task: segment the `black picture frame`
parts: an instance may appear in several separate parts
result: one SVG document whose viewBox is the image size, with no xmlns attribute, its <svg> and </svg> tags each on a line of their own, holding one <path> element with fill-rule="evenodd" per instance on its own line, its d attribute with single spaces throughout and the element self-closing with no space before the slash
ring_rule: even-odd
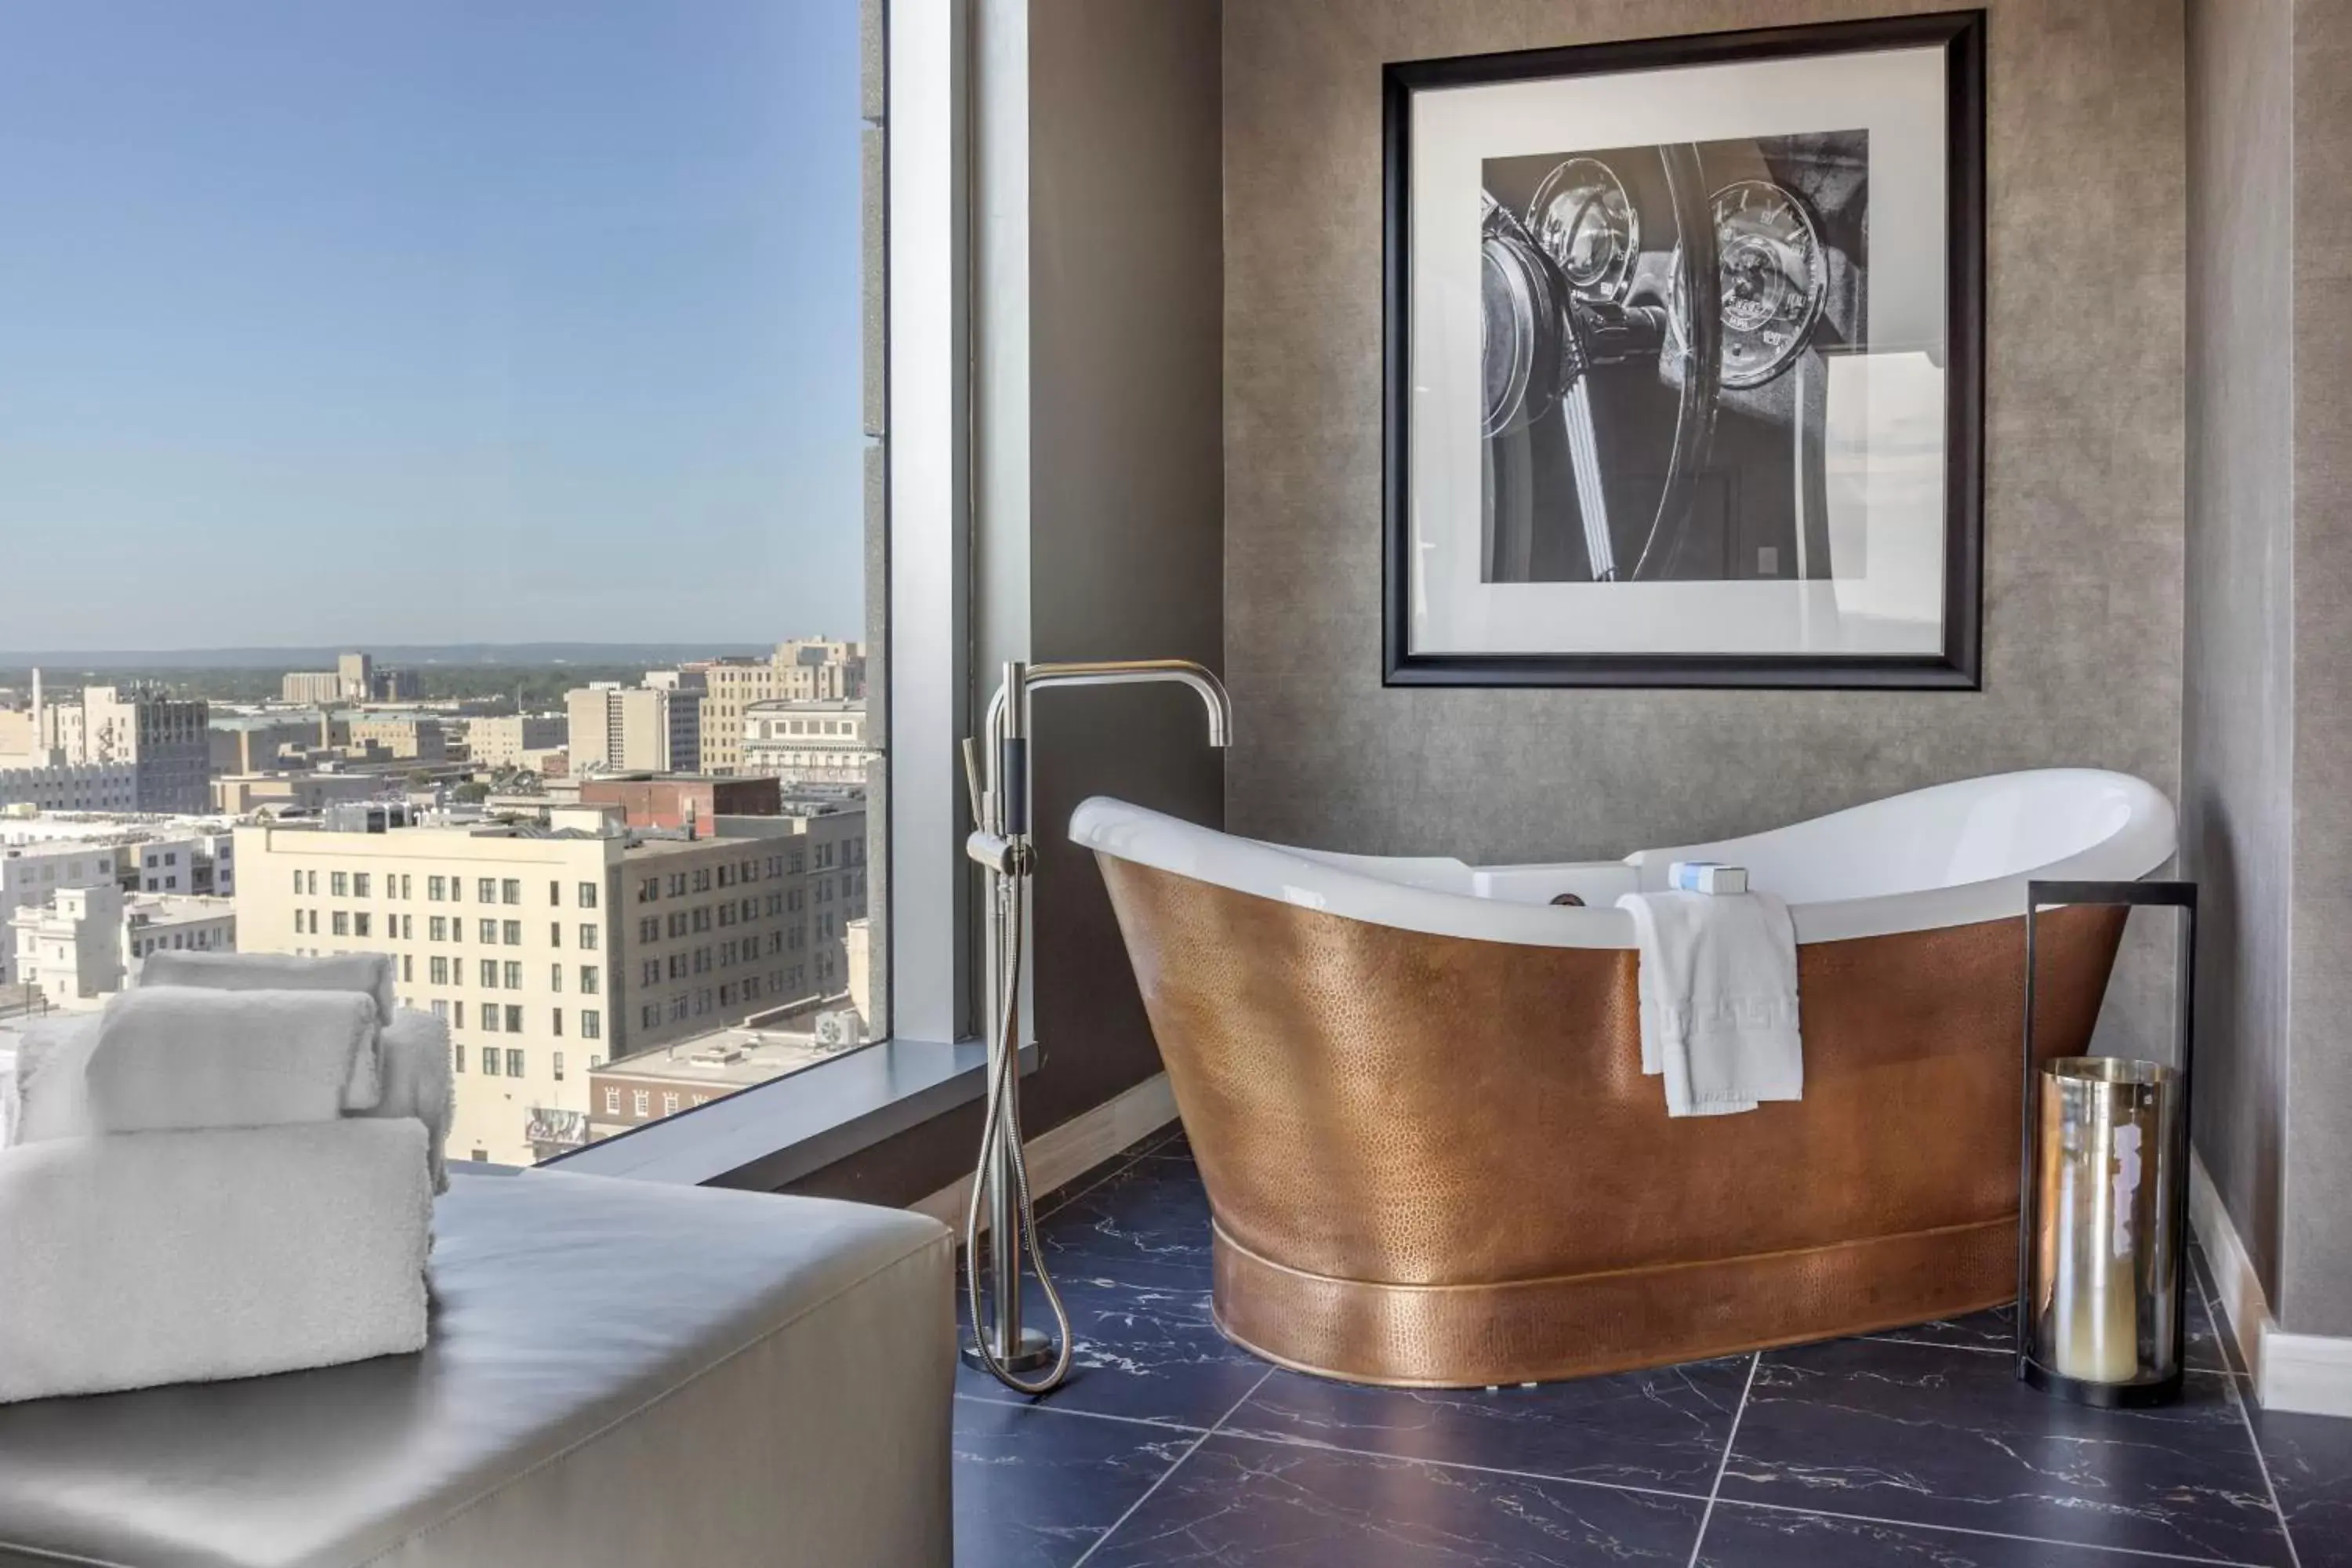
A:
<svg viewBox="0 0 2352 1568">
<path fill-rule="evenodd" d="M 1979 690 L 1981 687 L 1985 228 L 1985 13 L 1970 10 L 1391 63 L 1383 67 L 1384 183 L 1383 685 L 1392 687 L 1568 687 Z M 1935 656 L 1414 653 L 1408 647 L 1410 520 L 1411 136 L 1412 96 L 1424 89 L 1937 45 L 1945 50 L 1947 195 L 1947 368 L 1943 649 Z"/>
</svg>

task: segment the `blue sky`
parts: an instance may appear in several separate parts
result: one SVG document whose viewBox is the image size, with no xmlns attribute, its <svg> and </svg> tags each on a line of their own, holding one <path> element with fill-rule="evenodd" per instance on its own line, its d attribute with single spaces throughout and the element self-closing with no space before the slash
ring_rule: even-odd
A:
<svg viewBox="0 0 2352 1568">
<path fill-rule="evenodd" d="M 853 0 L 8 0 L 0 5 L 0 647 L 44 650 L 460 641 L 761 639 L 862 628 L 857 5 Z"/>
</svg>

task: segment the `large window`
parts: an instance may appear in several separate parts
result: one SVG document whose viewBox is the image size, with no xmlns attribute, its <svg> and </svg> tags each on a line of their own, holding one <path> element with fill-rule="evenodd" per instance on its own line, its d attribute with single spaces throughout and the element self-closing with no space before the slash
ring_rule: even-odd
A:
<svg viewBox="0 0 2352 1568">
<path fill-rule="evenodd" d="M 478 1070 L 459 1077 L 451 1152 L 528 1163 L 796 1071 L 887 1034 L 884 885 L 883 732 L 865 720 L 882 668 L 884 485 L 884 120 L 881 0 L 408 0 L 394 5 L 80 0 L 0 10 L 0 583 L 5 583 L 0 680 L 0 777 L 33 760 L 158 842 L 232 828 L 248 873 L 230 883 L 226 833 L 179 892 L 129 892 L 126 922 L 181 905 L 232 917 L 242 951 L 390 952 L 404 1005 L 439 1015 Z M 425 902 L 477 907 L 424 921 L 382 908 L 421 883 Z M 586 1072 L 561 1069 L 564 1008 L 574 1038 L 599 1042 Z M 839 748 L 765 743 L 783 733 L 844 737 Z"/>
</svg>

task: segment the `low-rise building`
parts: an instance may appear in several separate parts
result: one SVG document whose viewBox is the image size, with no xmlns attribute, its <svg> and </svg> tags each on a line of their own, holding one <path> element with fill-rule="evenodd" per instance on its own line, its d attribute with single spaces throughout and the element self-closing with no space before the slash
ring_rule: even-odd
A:
<svg viewBox="0 0 2352 1568">
<path fill-rule="evenodd" d="M 287 672 L 281 677 L 280 700 L 289 704 L 322 705 L 334 703 L 343 698 L 343 684 L 340 673 L 333 671 Z"/>
<path fill-rule="evenodd" d="M 349 737 L 321 713 L 212 713 L 208 722 L 208 736 L 212 770 L 215 775 L 272 772 L 280 767 L 283 752 L 340 744 Z"/>
<path fill-rule="evenodd" d="M 777 781 L 770 778 L 719 778 L 694 774 L 663 775 L 644 774 L 587 778 L 577 782 L 576 801 L 583 805 L 617 807 L 626 826 L 640 828 L 667 828 L 708 836 L 719 816 L 778 816 L 782 810 L 782 790 Z"/>
<path fill-rule="evenodd" d="M 236 948 L 234 902 L 228 899 L 186 896 L 127 894 L 111 884 L 59 889 L 46 904 L 19 907 L 7 919 L 18 982 L 37 991 L 47 1005 L 70 1011 L 95 1008 L 135 981 L 146 957 L 155 952 L 186 950 L 232 952 Z"/>
<path fill-rule="evenodd" d="M 508 768 L 526 766 L 528 754 L 563 748 L 567 739 L 567 717 L 562 714 L 516 714 L 470 719 L 464 736 L 469 761 L 479 767 Z"/>
<path fill-rule="evenodd" d="M 588 1136 L 598 1141 L 807 1068 L 864 1043 L 863 1025 L 844 997 L 805 998 L 733 1026 L 609 1060 L 589 1074 Z"/>
<path fill-rule="evenodd" d="M 314 813 L 338 802 L 371 799 L 399 789 L 404 781 L 377 773 L 296 772 L 230 775 L 212 781 L 213 805 L 220 813 L 241 816 L 259 812 L 297 810 Z"/>
<path fill-rule="evenodd" d="M 137 891 L 152 894 L 230 897 L 235 893 L 235 837 L 233 828 L 226 826 L 181 834 L 166 831 L 125 846 L 132 858 Z"/>
<path fill-rule="evenodd" d="M 402 701 L 415 700 L 421 694 L 422 681 L 415 671 L 376 668 L 372 656 L 364 652 L 347 652 L 340 655 L 335 671 L 289 671 L 281 677 L 281 701 L 321 705 L 338 702 Z"/>
<path fill-rule="evenodd" d="M 49 1005 L 69 1011 L 93 1008 L 123 987 L 126 973 L 122 948 L 125 895 L 110 881 L 103 885 L 60 889 L 43 904 L 18 908 L 9 917 L 11 948 L 15 949 L 17 983 L 37 989 Z"/>
<path fill-rule="evenodd" d="M 125 978 L 128 984 L 136 985 L 146 956 L 163 951 L 236 952 L 235 907 L 233 898 L 142 894 L 126 899 L 122 933 Z"/>
<path fill-rule="evenodd" d="M 117 856 L 112 846 L 68 840 L 0 847 L 0 930 L 10 930 L 11 936 L 0 942 L 0 986 L 13 986 L 24 983 L 16 968 L 16 942 L 8 923 L 19 910 L 47 907 L 60 891 L 118 887 Z"/>
<path fill-rule="evenodd" d="M 0 807 L 21 805 L 46 811 L 133 811 L 136 807 L 138 773 L 132 763 L 78 763 L 65 762 L 62 752 L 53 751 L 38 756 L 0 756 Z"/>
<path fill-rule="evenodd" d="M 350 739 L 352 745 L 380 747 L 389 758 L 430 763 L 443 762 L 448 757 L 448 746 L 443 724 L 437 717 L 408 715 L 354 714 L 350 721 Z"/>
<path fill-rule="evenodd" d="M 392 955 L 404 1004 L 430 1009 L 451 1026 L 457 1088 L 452 1154 L 527 1163 L 586 1139 L 590 1074 L 610 1057 L 656 1047 L 776 1006 L 778 1000 L 846 990 L 846 922 L 864 911 L 864 811 L 856 809 L 799 816 L 717 816 L 709 837 L 623 829 L 603 809 L 551 810 L 551 825 L 386 826 L 383 831 L 332 832 L 323 824 L 248 826 L 238 830 L 238 940 L 242 950 L 296 952 L 379 952 Z"/>
<path fill-rule="evenodd" d="M 866 708 L 862 700 L 781 701 L 755 704 L 746 713 L 740 759 L 743 773 L 777 778 L 786 786 L 864 784 L 873 753 L 867 741 Z"/>
</svg>

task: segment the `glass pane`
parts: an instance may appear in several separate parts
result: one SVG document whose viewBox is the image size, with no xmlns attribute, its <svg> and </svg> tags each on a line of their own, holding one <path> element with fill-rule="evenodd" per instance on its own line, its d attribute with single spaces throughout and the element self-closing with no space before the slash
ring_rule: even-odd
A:
<svg viewBox="0 0 2352 1568">
<path fill-rule="evenodd" d="M 878 852 L 881 736 L 866 723 L 879 466 L 882 116 L 878 0 L 617 0 L 551 10 L 540 0 L 435 0 L 363 7 L 91 0 L 0 9 L 0 839 L 57 870 L 25 883 L 42 904 L 86 889 L 124 941 L 0 949 L 0 1068 L 30 1012 L 102 1006 L 159 949 L 386 953 L 401 1004 L 447 1025 L 459 1077 L 450 1152 L 527 1163 L 799 1069 L 887 1030 L 866 959 L 882 945 L 866 875 Z M 562 1029 L 598 1045 L 586 1072 L 560 1070 Z M 127 833 L 140 852 L 91 858 L 88 839 Z M 421 886 L 432 916 L 373 911 Z"/>
</svg>

